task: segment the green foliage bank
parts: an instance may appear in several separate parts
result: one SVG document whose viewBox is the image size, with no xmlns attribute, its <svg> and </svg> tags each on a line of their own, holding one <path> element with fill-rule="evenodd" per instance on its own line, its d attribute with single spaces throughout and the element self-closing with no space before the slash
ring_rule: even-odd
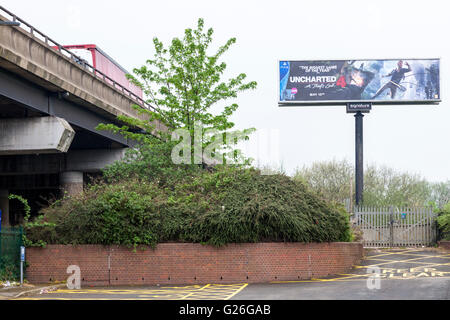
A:
<svg viewBox="0 0 450 320">
<path fill-rule="evenodd" d="M 234 127 L 231 117 L 238 107 L 234 100 L 240 93 L 257 88 L 254 81 L 246 82 L 244 73 L 227 80 L 222 79 L 227 66 L 220 59 L 236 40 L 231 38 L 213 54 L 209 54 L 213 29 L 204 30 L 204 22 L 200 18 L 196 30 L 186 29 L 183 38 L 175 38 L 167 48 L 155 37 L 155 55 L 143 67 L 134 70 L 137 77 L 130 76 L 131 80 L 143 89 L 156 111 L 154 112 L 135 106 L 136 110 L 149 117 L 139 119 L 123 116 L 117 118 L 124 125 L 102 124 L 97 128 L 112 131 L 138 143 L 130 149 L 125 159 L 105 170 L 104 179 L 86 188 L 84 194 L 58 201 L 42 211 L 43 215 L 26 226 L 28 244 L 93 244 L 138 246 L 143 245 L 155 245 L 162 242 L 184 242 L 205 243 L 217 246 L 233 243 L 272 241 L 299 242 L 327 242 L 351 240 L 349 220 L 344 210 L 329 204 L 314 194 L 301 182 L 297 182 L 282 174 L 268 176 L 248 167 L 249 159 L 242 159 L 242 165 L 217 166 L 210 170 L 203 170 L 201 162 L 189 161 L 174 165 L 172 154 L 177 141 L 169 139 L 175 129 L 185 129 L 191 142 L 195 142 L 196 122 L 201 126 L 199 147 L 203 150 L 215 142 L 205 134 L 211 130 L 218 131 L 220 137 Z M 238 131 L 239 136 L 213 148 L 212 154 L 202 154 L 208 158 L 218 155 L 229 164 L 234 160 L 241 158 L 235 144 L 252 132 L 251 128 Z M 155 130 L 155 119 L 165 124 L 167 132 Z M 197 148 L 193 143 L 189 143 L 186 153 L 188 159 L 196 159 L 188 153 Z"/>
<path fill-rule="evenodd" d="M 135 178 L 110 184 L 98 183 L 89 187 L 82 195 L 57 202 L 43 211 L 44 215 L 40 220 L 46 223 L 36 224 L 26 229 L 28 239 L 34 242 L 41 241 L 51 244 L 94 244 L 135 246 L 140 245 L 155 245 L 162 242 L 185 242 L 204 243 L 219 246 L 229 243 L 241 243 L 271 241 L 300 242 L 318 242 L 351 241 L 350 229 L 347 215 L 343 209 L 331 206 L 309 191 L 304 184 L 295 181 L 284 175 L 263 176 L 257 170 L 222 167 L 212 172 L 204 171 L 182 178 L 175 184 L 161 186 L 159 180 L 144 180 Z"/>
<path fill-rule="evenodd" d="M 437 221 L 438 223 L 440 234 L 439 238 L 443 240 L 447 240 L 450 241 L 450 203 L 446 204 L 443 208 L 439 210 L 438 215 Z"/>
</svg>

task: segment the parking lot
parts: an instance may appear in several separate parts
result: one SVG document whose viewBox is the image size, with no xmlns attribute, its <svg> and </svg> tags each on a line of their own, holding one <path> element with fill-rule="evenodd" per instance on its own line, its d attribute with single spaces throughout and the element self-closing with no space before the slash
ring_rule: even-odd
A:
<svg viewBox="0 0 450 320">
<path fill-rule="evenodd" d="M 329 277 L 325 279 L 315 279 L 295 281 L 281 281 L 262 284 L 248 284 L 244 283 L 227 285 L 219 284 L 192 285 L 186 286 L 134 287 L 85 288 L 78 290 L 61 289 L 44 294 L 38 294 L 22 297 L 23 300 L 318 300 L 322 299 L 339 300 L 374 300 L 394 299 L 407 300 L 412 299 L 427 300 L 450 299 L 450 253 L 428 248 L 397 249 L 369 250 L 364 260 L 350 272 Z M 375 286 L 379 279 L 379 288 Z"/>
</svg>

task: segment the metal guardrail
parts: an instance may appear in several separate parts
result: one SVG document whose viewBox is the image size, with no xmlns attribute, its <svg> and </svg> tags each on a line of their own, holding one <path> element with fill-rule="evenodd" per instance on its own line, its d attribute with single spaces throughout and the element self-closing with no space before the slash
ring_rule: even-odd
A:
<svg viewBox="0 0 450 320">
<path fill-rule="evenodd" d="M 53 50 L 55 50 L 54 47 L 57 47 L 57 51 L 74 61 L 83 66 L 89 72 L 93 74 L 104 82 L 112 86 L 116 89 L 120 91 L 124 94 L 128 96 L 140 106 L 146 108 L 150 110 L 156 111 L 156 109 L 149 104 L 144 100 L 108 76 L 102 72 L 95 68 L 83 59 L 62 46 L 62 45 L 52 39 L 25 21 L 1 6 L 0 7 L 0 12 L 6 13 L 10 17 L 12 22 L 20 22 L 20 28 L 29 33 L 34 37 L 39 39 L 40 35 L 42 41 Z M 28 30 L 22 26 L 25 26 L 30 29 Z"/>
</svg>

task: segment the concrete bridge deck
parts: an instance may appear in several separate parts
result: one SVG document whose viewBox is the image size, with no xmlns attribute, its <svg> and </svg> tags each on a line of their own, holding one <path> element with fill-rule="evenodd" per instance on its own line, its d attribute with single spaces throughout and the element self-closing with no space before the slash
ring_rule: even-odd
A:
<svg viewBox="0 0 450 320">
<path fill-rule="evenodd" d="M 20 21 L 20 26 L 0 26 L 0 208 L 3 212 L 2 225 L 14 224 L 20 222 L 20 208 L 14 208 L 15 204 L 8 201 L 8 193 L 20 194 L 29 200 L 34 214 L 38 212 L 41 197 L 48 198 L 63 194 L 60 191 L 81 192 L 87 173 L 96 174 L 105 166 L 121 158 L 125 149 L 133 144 L 120 135 L 105 131 L 99 131 L 95 128 L 101 123 L 119 123 L 116 116 L 126 116 L 144 119 L 145 114 L 140 114 L 132 107 L 136 104 L 151 110 L 151 106 L 110 78 L 79 59 L 45 34 L 0 6 L 0 21 Z M 157 130 L 166 130 L 163 124 L 154 121 Z"/>
</svg>

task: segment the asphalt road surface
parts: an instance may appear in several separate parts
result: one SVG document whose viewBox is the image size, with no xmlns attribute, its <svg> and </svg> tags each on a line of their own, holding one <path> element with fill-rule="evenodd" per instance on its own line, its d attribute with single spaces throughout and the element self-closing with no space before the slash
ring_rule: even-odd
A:
<svg viewBox="0 0 450 320">
<path fill-rule="evenodd" d="M 348 274 L 341 274 L 325 279 L 313 279 L 305 281 L 284 281 L 261 284 L 246 284 L 246 283 L 227 285 L 212 284 L 184 286 L 101 288 L 84 288 L 80 290 L 72 290 L 64 289 L 44 294 L 23 297 L 22 300 L 389 300 L 393 299 L 402 300 L 450 300 L 450 252 L 427 248 L 408 248 L 406 249 L 370 250 L 365 259 Z"/>
</svg>

